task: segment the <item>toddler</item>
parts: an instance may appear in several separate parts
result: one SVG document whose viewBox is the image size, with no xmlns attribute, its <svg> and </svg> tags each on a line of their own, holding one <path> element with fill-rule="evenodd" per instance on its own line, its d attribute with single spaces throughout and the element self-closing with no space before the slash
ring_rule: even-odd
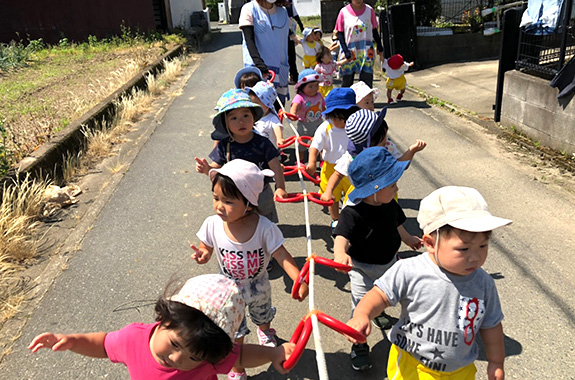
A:
<svg viewBox="0 0 575 380">
<path fill-rule="evenodd" d="M 317 165 L 317 154 L 321 153 L 323 161 L 321 168 L 321 174 L 320 191 L 324 193 L 330 177 L 334 171 L 335 164 L 346 151 L 348 140 L 345 129 L 346 121 L 350 116 L 359 109 L 356 104 L 354 91 L 349 88 L 335 88 L 329 94 L 326 99 L 326 110 L 323 112 L 326 119 L 316 130 L 309 149 L 309 158 L 306 170 L 310 175 L 315 176 Z M 350 185 L 349 181 L 343 180 L 332 191 L 334 203 L 328 208 L 332 220 L 331 227 L 335 227 L 339 218 L 339 203 L 343 196 L 346 192 Z"/>
<path fill-rule="evenodd" d="M 257 104 L 253 102 L 245 91 L 238 89 L 233 89 L 224 93 L 218 101 L 216 108 L 218 112 L 213 119 L 214 128 L 224 136 L 208 156 L 213 162 L 209 165 L 206 159 L 195 157 L 196 163 L 196 171 L 208 175 L 211 168 L 220 168 L 227 162 L 239 158 L 252 162 L 262 169 L 272 169 L 276 183 L 275 195 L 284 199 L 287 195 L 285 188 L 285 181 L 282 168 L 279 159 L 280 151 L 265 137 L 253 132 L 254 123 L 263 116 L 263 109 Z M 274 194 L 267 180 L 258 202 L 260 213 L 275 223 L 279 222 L 274 199 Z"/>
<path fill-rule="evenodd" d="M 400 91 L 397 97 L 397 101 L 401 100 L 406 89 L 406 80 L 404 73 L 415 63 L 411 62 L 404 62 L 403 58 L 400 54 L 396 54 L 391 57 L 383 60 L 382 67 L 386 72 L 387 78 L 386 83 L 388 102 L 390 104 L 394 103 L 392 96 L 393 89 Z"/>
<path fill-rule="evenodd" d="M 273 85 L 263 81 L 260 81 L 252 87 L 246 87 L 245 90 L 248 91 L 251 100 L 262 107 L 264 114 L 262 118 L 255 122 L 254 128 L 259 134 L 268 138 L 273 143 L 276 148 L 283 143 L 283 126 L 274 107 L 274 103 L 277 97 L 277 93 Z"/>
<path fill-rule="evenodd" d="M 408 233 L 403 226 L 406 216 L 394 197 L 398 189 L 397 182 L 410 161 L 396 161 L 385 148 L 376 146 L 365 149 L 354 159 L 349 168 L 349 176 L 355 187 L 348 197 L 355 204 L 344 207 L 334 233 L 334 261 L 352 266 L 352 270 L 348 273 L 350 279 L 352 300 L 352 312 L 368 291 L 373 287 L 373 283 L 395 263 L 397 252 L 402 242 L 415 251 L 423 245 L 421 239 Z M 351 363 L 354 370 L 361 371 L 371 368 L 368 343 L 354 342 L 351 351 Z M 389 318 L 385 313 L 373 314 L 374 325 L 382 330 L 392 327 Z"/>
<path fill-rule="evenodd" d="M 261 72 L 257 67 L 253 66 L 247 66 L 240 69 L 236 74 L 234 80 L 235 87 L 238 89 L 243 89 L 246 87 L 253 87 L 258 82 L 263 80 Z"/>
<path fill-rule="evenodd" d="M 360 108 L 365 109 L 372 111 L 375 111 L 375 101 L 379 94 L 379 90 L 376 88 L 370 88 L 364 81 L 360 81 L 350 86 L 354 91 L 356 95 L 356 100 L 357 104 Z"/>
<path fill-rule="evenodd" d="M 156 322 L 151 324 L 133 323 L 118 331 L 71 334 L 60 334 L 44 333 L 35 337 L 27 348 L 35 352 L 42 348 L 48 348 L 54 351 L 72 351 L 85 356 L 97 358 L 107 358 L 114 363 L 123 363 L 127 368 L 131 379 L 180 379 L 217 380 L 217 374 L 227 374 L 233 366 L 255 367 L 271 362 L 280 373 L 286 373 L 282 365 L 296 345 L 286 344 L 274 348 L 248 344 L 244 345 L 234 344 L 232 340 L 244 316 L 244 302 L 237 286 L 233 281 L 221 275 L 201 275 L 188 280 L 179 292 L 169 297 L 165 295 L 159 298 L 155 306 Z"/>
<path fill-rule="evenodd" d="M 302 33 L 303 37 L 300 41 L 303 49 L 302 63 L 305 69 L 311 68 L 315 65 L 316 61 L 316 54 L 322 45 L 318 40 L 315 33 L 313 28 L 305 27 Z M 299 82 L 299 76 L 298 79 Z"/>
<path fill-rule="evenodd" d="M 290 113 L 298 116 L 297 131 L 300 136 L 313 136 L 318 126 L 323 122 L 322 113 L 326 107 L 324 98 L 319 91 L 319 84 L 321 77 L 314 69 L 305 69 L 299 74 L 298 81 L 295 86 L 297 93 L 291 104 Z M 300 161 L 305 162 L 304 156 L 305 152 L 304 147 L 300 145 L 299 148 Z"/>
<path fill-rule="evenodd" d="M 334 61 L 330 51 L 328 47 L 322 46 L 316 55 L 316 61 L 317 63 L 314 69 L 317 73 L 323 76 L 323 78 L 319 84 L 319 91 L 325 98 L 329 92 L 333 89 L 333 84 L 334 76 L 337 72 L 337 68 L 340 63 Z"/>
<path fill-rule="evenodd" d="M 258 326 L 257 334 L 260 345 L 276 346 L 275 331 L 269 327 L 276 310 L 272 307 L 271 288 L 268 273 L 265 269 L 273 256 L 295 284 L 300 271 L 292 257 L 283 245 L 285 239 L 278 227 L 266 218 L 257 214 L 258 197 L 264 186 L 264 177 L 274 175 L 270 169 L 260 170 L 255 164 L 241 159 L 236 159 L 229 162 L 219 169 L 210 170 L 209 175 L 212 182 L 213 206 L 217 215 L 206 218 L 197 235 L 201 242 L 198 248 L 192 244 L 193 253 L 191 257 L 200 264 L 207 263 L 215 251 L 221 273 L 235 281 L 238 286 L 249 309 L 249 314 L 253 322 Z M 244 336 L 249 333 L 245 318 L 235 335 L 236 343 L 243 343 Z M 234 366 L 230 379 L 244 379 L 244 366 Z M 302 286 L 299 292 L 299 300 L 302 301 L 307 295 L 307 286 Z"/>
<path fill-rule="evenodd" d="M 401 304 L 401 316 L 388 336 L 392 344 L 389 355 L 387 374 L 389 379 L 474 379 L 476 371 L 474 363 L 478 356 L 477 333 L 481 335 L 487 359 L 487 378 L 491 380 L 503 380 L 505 351 L 502 323 L 503 316 L 498 295 L 493 278 L 481 268 L 487 257 L 491 230 L 510 224 L 510 220 L 491 215 L 484 199 L 476 189 L 464 187 L 448 186 L 436 190 L 422 200 L 417 219 L 424 234 L 423 241 L 428 253 L 409 259 L 399 261 L 380 278 L 357 306 L 348 324 L 366 335 L 370 333 L 370 319 L 382 312 L 386 307 Z"/>
</svg>

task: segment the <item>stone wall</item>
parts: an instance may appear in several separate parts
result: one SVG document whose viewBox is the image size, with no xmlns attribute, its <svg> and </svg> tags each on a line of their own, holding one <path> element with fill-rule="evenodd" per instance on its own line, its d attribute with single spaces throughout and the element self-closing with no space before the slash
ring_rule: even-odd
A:
<svg viewBox="0 0 575 380">
<path fill-rule="evenodd" d="M 502 126 L 513 127 L 533 140 L 537 141 L 560 152 L 565 152 L 570 155 L 575 153 L 575 102 L 572 95 L 561 99 L 557 99 L 558 89 L 550 87 L 549 80 L 543 79 L 514 70 L 505 73 L 501 120 Z"/>
<path fill-rule="evenodd" d="M 495 58 L 499 56 L 501 43 L 501 32 L 490 36 L 485 36 L 481 33 L 468 33 L 466 34 L 440 35 L 432 36 L 417 36 L 417 58 L 416 65 L 420 68 L 446 63 L 462 61 L 468 61 L 491 58 Z"/>
</svg>

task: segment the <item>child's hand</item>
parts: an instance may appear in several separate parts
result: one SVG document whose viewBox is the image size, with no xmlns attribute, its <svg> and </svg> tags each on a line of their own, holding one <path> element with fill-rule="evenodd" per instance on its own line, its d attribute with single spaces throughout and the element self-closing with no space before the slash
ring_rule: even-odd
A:
<svg viewBox="0 0 575 380">
<path fill-rule="evenodd" d="M 325 202 L 328 202 L 335 199 L 333 192 L 326 189 L 326 191 L 325 191 L 321 194 L 320 199 Z"/>
<path fill-rule="evenodd" d="M 355 313 L 354 314 L 353 318 L 348 321 L 347 325 L 353 328 L 367 337 L 371 331 L 371 322 L 368 316 L 363 314 Z M 354 344 L 363 343 L 358 341 L 352 337 L 346 336 L 348 340 Z"/>
<path fill-rule="evenodd" d="M 411 67 L 414 65 L 414 62 L 411 62 L 407 63 L 408 66 Z"/>
<path fill-rule="evenodd" d="M 348 254 L 344 253 L 334 252 L 334 261 L 338 263 L 344 264 L 350 266 L 352 266 L 352 260 L 350 256 Z M 345 271 L 336 269 L 336 271 L 338 271 L 342 273 L 346 273 Z"/>
<path fill-rule="evenodd" d="M 300 288 L 298 292 L 298 301 L 301 302 L 307 297 L 309 290 L 309 289 L 308 285 L 304 282 L 302 282 Z M 295 287 L 295 282 L 294 285 Z"/>
<path fill-rule="evenodd" d="M 196 164 L 195 168 L 198 173 L 200 173 L 208 175 L 209 173 L 210 167 L 206 159 L 202 158 L 195 157 Z"/>
<path fill-rule="evenodd" d="M 191 254 L 191 258 L 197 262 L 199 264 L 203 264 L 207 263 L 210 259 L 211 258 L 211 254 L 208 250 L 204 249 L 201 249 L 192 244 L 191 249 L 195 252 Z"/>
<path fill-rule="evenodd" d="M 316 164 L 308 163 L 306 166 L 306 171 L 310 176 L 314 177 L 317 175 L 317 171 Z"/>
<path fill-rule="evenodd" d="M 295 349 L 295 343 L 285 343 L 280 346 L 274 348 L 273 358 L 272 363 L 274 367 L 280 374 L 285 374 L 289 372 L 283 368 L 283 364 L 291 355 Z"/>
<path fill-rule="evenodd" d="M 32 352 L 36 352 L 42 348 L 50 348 L 54 351 L 64 351 L 72 349 L 74 347 L 75 341 L 73 337 L 68 335 L 47 333 L 43 333 L 35 337 L 28 347 Z"/>
<path fill-rule="evenodd" d="M 424 149 L 426 146 L 427 145 L 425 141 L 418 139 L 417 138 L 416 142 L 409 147 L 409 150 L 414 154 Z"/>
<path fill-rule="evenodd" d="M 409 246 L 412 250 L 416 250 L 420 249 L 423 245 L 423 243 L 422 239 L 416 236 L 411 235 L 411 236 L 408 237 L 404 243 Z"/>
<path fill-rule="evenodd" d="M 274 193 L 275 197 L 280 198 L 287 198 L 288 196 L 287 192 L 282 188 L 277 188 Z"/>
<path fill-rule="evenodd" d="M 488 376 L 488 380 L 504 380 L 504 371 L 502 363 L 488 362 L 487 372 Z"/>
</svg>

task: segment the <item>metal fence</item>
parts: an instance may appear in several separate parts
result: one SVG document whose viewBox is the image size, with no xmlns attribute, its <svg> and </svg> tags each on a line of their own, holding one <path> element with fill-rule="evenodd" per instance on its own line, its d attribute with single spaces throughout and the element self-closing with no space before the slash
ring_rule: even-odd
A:
<svg viewBox="0 0 575 380">
<path fill-rule="evenodd" d="M 519 42 L 518 53 L 516 63 L 516 68 L 546 77 L 553 77 L 563 66 L 567 62 L 575 56 L 575 0 L 564 0 L 561 15 L 557 24 L 557 28 L 551 34 L 543 28 L 521 28 Z"/>
</svg>

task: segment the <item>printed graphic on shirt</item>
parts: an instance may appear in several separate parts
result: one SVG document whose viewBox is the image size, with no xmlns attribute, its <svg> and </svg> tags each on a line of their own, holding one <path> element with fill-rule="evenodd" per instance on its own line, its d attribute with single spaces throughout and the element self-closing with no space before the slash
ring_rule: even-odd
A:
<svg viewBox="0 0 575 380">
<path fill-rule="evenodd" d="M 458 312 L 458 328 L 464 332 L 464 343 L 468 345 L 472 344 L 475 338 L 476 333 L 478 330 L 479 323 L 485 315 L 485 309 L 484 300 L 480 300 L 476 298 L 471 298 L 460 296 L 460 304 Z"/>
<path fill-rule="evenodd" d="M 249 251 L 233 251 L 223 248 L 219 248 L 219 253 L 221 257 L 222 269 L 226 275 L 237 280 L 242 280 L 255 278 L 263 271 L 265 256 L 263 247 Z"/>
<path fill-rule="evenodd" d="M 307 110 L 306 113 L 306 121 L 310 122 L 318 120 L 321 118 L 322 109 L 322 103 L 320 100 L 319 102 L 315 104 L 311 104 L 311 102 L 307 100 L 306 105 Z"/>
</svg>

